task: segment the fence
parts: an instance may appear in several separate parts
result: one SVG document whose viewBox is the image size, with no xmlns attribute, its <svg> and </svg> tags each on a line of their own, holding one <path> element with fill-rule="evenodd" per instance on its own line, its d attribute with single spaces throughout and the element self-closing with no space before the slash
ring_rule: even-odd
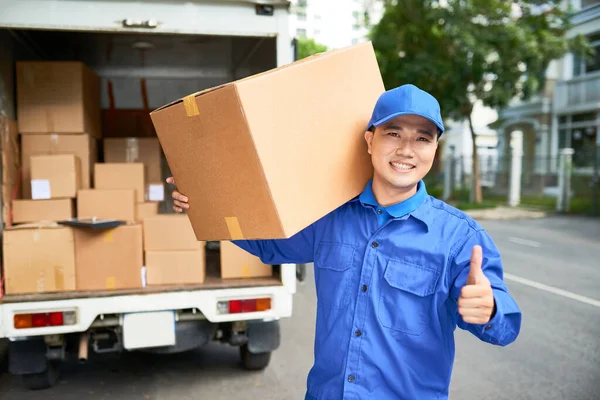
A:
<svg viewBox="0 0 600 400">
<path fill-rule="evenodd" d="M 560 156 L 548 157 L 531 157 L 523 156 L 521 160 L 520 186 L 521 190 L 521 205 L 537 207 L 556 210 L 557 200 L 560 191 L 559 186 Z M 597 150 L 593 148 L 582 151 L 577 151 L 572 155 L 570 212 L 600 215 L 600 185 L 598 181 L 599 155 Z M 500 204 L 508 204 L 510 190 L 511 156 L 479 155 L 480 177 L 484 202 L 492 202 Z M 427 185 L 435 195 L 443 196 L 443 187 L 446 174 L 450 174 L 450 202 L 466 202 L 470 201 L 472 169 L 472 157 L 455 157 L 445 161 L 438 175 Z"/>
</svg>

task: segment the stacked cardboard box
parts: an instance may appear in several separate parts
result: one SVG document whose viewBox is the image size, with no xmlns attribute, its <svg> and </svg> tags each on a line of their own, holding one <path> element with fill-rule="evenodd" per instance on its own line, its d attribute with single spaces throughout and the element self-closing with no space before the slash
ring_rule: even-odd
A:
<svg viewBox="0 0 600 400">
<path fill-rule="evenodd" d="M 204 282 L 206 274 L 205 243 L 197 241 L 188 217 L 183 215 L 161 215 L 145 218 L 143 223 L 144 237 L 144 245 L 146 265 L 146 279 L 148 285 L 200 284 Z"/>
</svg>

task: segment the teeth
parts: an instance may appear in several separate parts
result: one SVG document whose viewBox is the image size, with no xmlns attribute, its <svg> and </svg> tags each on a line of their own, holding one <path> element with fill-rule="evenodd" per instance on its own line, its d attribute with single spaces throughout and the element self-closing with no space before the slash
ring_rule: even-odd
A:
<svg viewBox="0 0 600 400">
<path fill-rule="evenodd" d="M 406 170 L 412 169 L 413 167 L 414 166 L 402 163 L 398 163 L 392 162 L 391 164 L 396 168 Z"/>
</svg>

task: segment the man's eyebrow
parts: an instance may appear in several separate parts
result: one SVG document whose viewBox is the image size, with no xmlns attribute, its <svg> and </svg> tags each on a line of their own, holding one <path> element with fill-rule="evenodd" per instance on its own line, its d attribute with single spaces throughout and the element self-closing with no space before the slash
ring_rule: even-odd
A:
<svg viewBox="0 0 600 400">
<path fill-rule="evenodd" d="M 386 124 L 384 127 L 384 129 L 400 130 L 404 129 L 400 126 L 395 124 Z"/>
<path fill-rule="evenodd" d="M 431 138 L 435 138 L 434 137 L 433 133 L 429 130 L 425 129 L 418 129 L 417 133 L 424 134 L 431 137 Z"/>
</svg>

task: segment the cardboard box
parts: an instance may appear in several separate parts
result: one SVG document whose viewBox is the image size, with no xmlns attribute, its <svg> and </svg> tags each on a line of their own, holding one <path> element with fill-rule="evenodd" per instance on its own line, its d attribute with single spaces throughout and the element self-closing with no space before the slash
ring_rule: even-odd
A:
<svg viewBox="0 0 600 400">
<path fill-rule="evenodd" d="M 249 253 L 230 242 L 220 242 L 221 278 L 225 279 L 236 278 L 270 277 L 273 273 L 271 265 L 263 264 L 259 258 Z"/>
<path fill-rule="evenodd" d="M 173 251 L 147 251 L 145 255 L 146 275 L 147 285 L 173 285 L 200 284 L 204 282 L 206 271 L 205 256 L 204 245 L 198 250 Z"/>
<path fill-rule="evenodd" d="M 100 120 L 100 81 L 97 75 L 80 62 L 50 62 L 46 61 L 38 62 L 31 62 L 17 62 L 17 105 L 19 134 L 79 134 L 86 133 L 96 137 L 101 137 Z"/>
<path fill-rule="evenodd" d="M 81 188 L 80 161 L 75 155 L 51 155 L 49 156 L 31 156 L 31 179 L 32 199 L 46 199 L 73 198 L 77 197 L 77 191 Z"/>
<path fill-rule="evenodd" d="M 144 250 L 149 251 L 189 250 L 196 250 L 201 246 L 200 242 L 196 240 L 189 218 L 185 215 L 171 214 L 165 214 L 144 218 Z"/>
<path fill-rule="evenodd" d="M 7 227 L 12 225 L 11 212 L 11 199 L 20 197 L 19 177 L 20 159 L 17 125 L 16 121 L 10 119 L 6 117 L 0 116 L 0 143 L 2 162 L 2 218 Z"/>
<path fill-rule="evenodd" d="M 158 203 L 152 202 L 147 202 L 143 203 L 136 203 L 136 222 L 143 222 L 144 218 L 155 216 L 159 214 Z"/>
<path fill-rule="evenodd" d="M 152 112 L 151 117 L 178 189 L 189 198 L 190 208 L 188 212 L 198 240 L 265 239 L 290 237 L 361 193 L 372 174 L 372 166 L 364 138 L 364 133 L 377 99 L 385 91 L 371 42 L 315 56 L 257 75 L 191 95 Z"/>
<path fill-rule="evenodd" d="M 132 222 L 136 220 L 136 207 L 135 192 L 130 189 L 86 189 L 78 191 L 77 210 L 77 216 L 80 218 L 96 217 L 114 219 L 128 222 Z"/>
<path fill-rule="evenodd" d="M 144 165 L 140 163 L 98 163 L 94 165 L 95 189 L 135 189 L 136 201 L 140 203 L 145 202 L 145 192 Z"/>
<path fill-rule="evenodd" d="M 161 166 L 162 151 L 159 142 L 157 138 L 128 138 L 104 138 L 104 163 L 143 163 L 145 172 L 145 182 L 150 183 L 162 183 Z"/>
<path fill-rule="evenodd" d="M 142 236 L 142 226 L 137 224 L 108 229 L 86 229 L 74 228 L 77 279 L 76 290 L 107 290 L 141 288 L 143 283 L 141 274 L 143 263 Z"/>
<path fill-rule="evenodd" d="M 73 232 L 71 228 L 57 225 L 36 225 L 32 224 L 13 227 L 5 230 L 3 234 L 3 252 L 5 287 L 7 294 L 14 294 L 37 293 L 71 291 L 75 290 L 75 252 Z"/>
<path fill-rule="evenodd" d="M 29 223 L 41 221 L 60 221 L 69 219 L 75 217 L 75 212 L 74 201 L 71 199 L 50 199 L 48 200 L 13 200 L 12 206 L 13 210 L 13 223 Z"/>
<path fill-rule="evenodd" d="M 22 194 L 23 199 L 31 199 L 30 172 L 30 156 L 40 155 L 73 154 L 79 158 L 81 167 L 81 185 L 82 189 L 87 189 L 92 187 L 92 175 L 93 165 L 96 161 L 96 157 L 97 147 L 96 140 L 89 135 L 27 135 L 21 136 Z"/>
</svg>

